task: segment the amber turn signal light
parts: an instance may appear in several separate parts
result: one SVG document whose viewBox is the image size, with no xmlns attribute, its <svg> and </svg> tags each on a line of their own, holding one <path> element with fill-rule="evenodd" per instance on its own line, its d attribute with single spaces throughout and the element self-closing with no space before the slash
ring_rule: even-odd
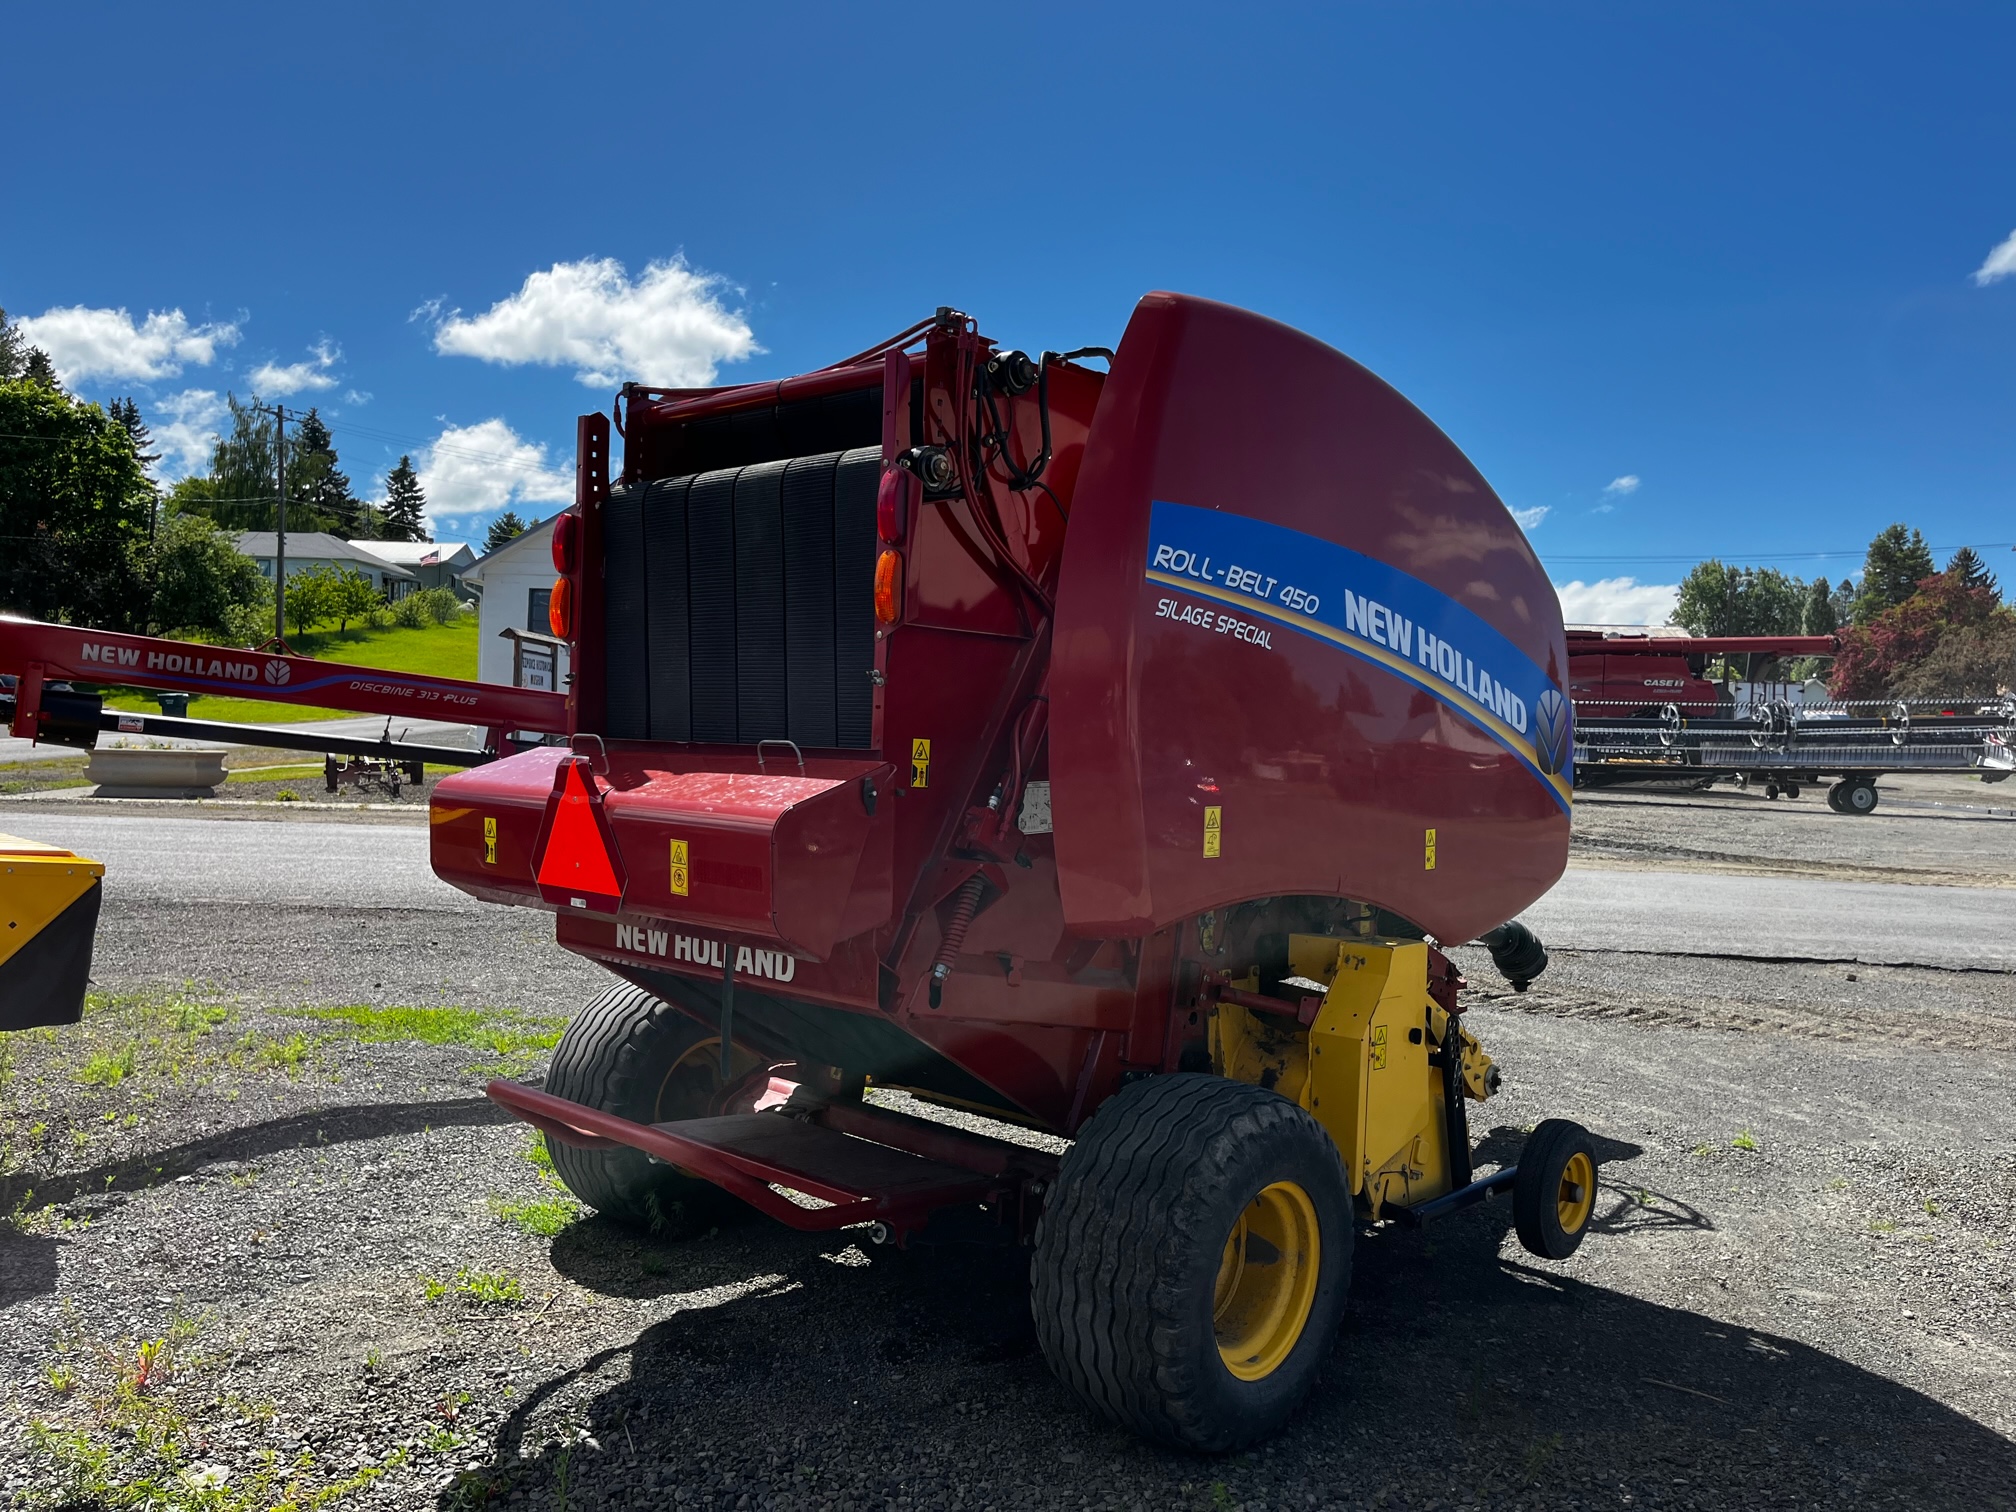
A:
<svg viewBox="0 0 2016 1512">
<path fill-rule="evenodd" d="M 893 625 L 899 617 L 902 581 L 902 560 L 899 552 L 892 549 L 884 549 L 879 554 L 876 565 L 874 589 L 874 609 L 878 623 Z"/>
<path fill-rule="evenodd" d="M 572 585 L 570 579 L 564 576 L 555 579 L 550 593 L 548 610 L 549 626 L 552 634 L 560 639 L 571 640 L 572 620 Z"/>
<path fill-rule="evenodd" d="M 570 574 L 576 569 L 577 546 L 581 523 L 578 514 L 567 512 L 557 518 L 550 545 L 553 564 L 557 573 Z"/>
</svg>

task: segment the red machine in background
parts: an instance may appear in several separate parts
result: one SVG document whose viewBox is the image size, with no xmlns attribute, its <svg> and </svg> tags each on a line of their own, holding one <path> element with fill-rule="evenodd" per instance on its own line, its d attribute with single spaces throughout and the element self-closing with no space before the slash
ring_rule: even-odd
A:
<svg viewBox="0 0 2016 1512">
<path fill-rule="evenodd" d="M 1553 591 L 1519 528 L 1460 450 L 1390 387 L 1334 350 L 1272 321 L 1206 301 L 1155 293 L 1138 305 L 1117 353 L 1003 351 L 952 309 L 838 365 L 799 378 L 714 391 L 623 390 L 624 469 L 610 479 L 610 420 L 580 420 L 579 502 L 555 531 L 554 631 L 573 642 L 572 748 L 531 751 L 440 782 L 432 800 L 434 870 L 476 897 L 553 911 L 560 941 L 623 979 L 573 1021 L 542 1090 L 496 1082 L 490 1094 L 551 1135 L 555 1167 L 583 1200 L 621 1219 L 662 1224 L 717 1185 L 800 1229 L 871 1221 L 900 1241 L 967 1215 L 1009 1242 L 1035 1235 L 1037 1324 L 1053 1368 L 1099 1410 L 1167 1442 L 1221 1449 L 1272 1428 L 1306 1387 L 1336 1328 L 1356 1215 L 1417 1221 L 1509 1188 L 1528 1247 L 1559 1258 L 1580 1242 L 1596 1198 L 1593 1146 L 1573 1124 L 1544 1123 L 1520 1164 L 1473 1182 L 1465 1103 L 1491 1093 L 1498 1073 L 1459 1021 L 1458 973 L 1430 941 L 1484 938 L 1519 987 L 1546 963 L 1537 941 L 1507 920 L 1549 888 L 1566 863 L 1571 775 L 1568 657 Z M 1077 1138 L 1065 1159 L 907 1116 L 862 1096 L 868 1084 Z M 745 1111 L 774 1072 L 800 1085 L 782 1113 Z"/>
<path fill-rule="evenodd" d="M 1710 659 L 1830 657 L 1839 649 L 1838 637 L 1829 635 L 1768 637 L 1627 635 L 1574 629 L 1566 631 L 1572 696 L 1580 714 L 1613 717 L 1657 714 L 1668 704 L 1700 714 L 1731 706 L 1733 699 L 1726 685 L 1703 677 Z"/>
<path fill-rule="evenodd" d="M 1570 631 L 1567 638 L 1576 723 L 1576 779 L 1579 786 L 1684 784 L 1704 789 L 1723 779 L 1760 788 L 1766 798 L 1798 798 L 1804 789 L 1828 780 L 1827 803 L 1837 813 L 1865 816 L 1877 809 L 1879 778 L 1898 771 L 1968 773 L 1990 782 L 2006 780 L 2016 766 L 2010 755 L 2016 732 L 2016 699 L 1994 692 L 1965 697 L 1841 701 L 1810 695 L 1810 685 L 1748 677 L 1760 659 L 1830 657 L 1840 649 L 1835 636 L 1689 637 Z M 1702 677 L 1711 657 L 1744 664 L 1745 679 L 1724 683 Z"/>
</svg>

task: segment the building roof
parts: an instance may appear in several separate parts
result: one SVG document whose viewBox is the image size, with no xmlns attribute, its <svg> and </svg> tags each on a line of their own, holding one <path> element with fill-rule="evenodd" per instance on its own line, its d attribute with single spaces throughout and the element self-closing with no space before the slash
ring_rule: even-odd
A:
<svg viewBox="0 0 2016 1512">
<path fill-rule="evenodd" d="M 475 560 L 475 552 L 464 542 L 412 542 L 408 541 L 354 540 L 347 544 L 387 562 L 408 567 L 453 564 L 458 556 L 463 557 L 465 565 Z"/>
<path fill-rule="evenodd" d="M 415 578 L 415 574 L 396 564 L 358 548 L 339 538 L 323 532 L 290 532 L 287 538 L 287 555 L 294 560 L 354 561 L 383 573 L 402 578 Z M 273 559 L 276 555 L 276 532 L 240 532 L 237 537 L 237 549 L 241 554 L 257 559 Z"/>
<path fill-rule="evenodd" d="M 465 581 L 483 582 L 483 569 L 488 565 L 539 542 L 544 550 L 551 549 L 542 545 L 550 538 L 554 522 L 558 518 L 557 514 L 547 520 L 535 523 L 519 535 L 482 557 L 462 574 Z"/>
</svg>

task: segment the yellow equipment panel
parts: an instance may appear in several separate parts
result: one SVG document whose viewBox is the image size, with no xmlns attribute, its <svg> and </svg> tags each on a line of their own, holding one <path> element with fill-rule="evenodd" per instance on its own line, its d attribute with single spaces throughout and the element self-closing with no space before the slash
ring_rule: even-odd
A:
<svg viewBox="0 0 2016 1512">
<path fill-rule="evenodd" d="M 0 1030 L 75 1022 L 80 1018 L 89 972 L 104 866 L 60 847 L 0 834 Z"/>
</svg>

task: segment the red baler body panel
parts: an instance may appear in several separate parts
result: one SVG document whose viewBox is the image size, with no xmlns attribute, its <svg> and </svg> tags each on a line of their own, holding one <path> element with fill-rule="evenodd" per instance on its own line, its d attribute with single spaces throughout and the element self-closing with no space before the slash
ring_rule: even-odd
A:
<svg viewBox="0 0 2016 1512">
<path fill-rule="evenodd" d="M 1176 587 L 1150 577 L 1156 504 L 1258 520 L 1384 563 L 1496 630 L 1531 669 L 1522 692 L 1532 721 L 1535 687 L 1563 687 L 1567 667 L 1557 600 L 1520 528 L 1460 451 L 1398 393 L 1336 351 L 1271 320 L 1208 302 L 1157 293 L 1137 307 L 1101 402 L 1077 492 L 1059 596 L 1052 678 L 1051 765 L 1064 915 L 1075 932 L 1132 935 L 1241 899 L 1296 892 L 1374 901 L 1446 939 L 1465 939 L 1513 915 L 1548 890 L 1565 865 L 1569 827 L 1565 780 L 1462 709 L 1448 681 L 1395 652 L 1389 665 L 1319 634 L 1340 605 L 1297 616 L 1279 596 L 1229 589 L 1221 576 Z M 1204 808 L 1221 809 L 1221 854 L 1204 855 Z M 1212 571 L 1256 565 L 1218 557 Z M 1265 648 L 1233 632 L 1264 633 Z"/>
</svg>

